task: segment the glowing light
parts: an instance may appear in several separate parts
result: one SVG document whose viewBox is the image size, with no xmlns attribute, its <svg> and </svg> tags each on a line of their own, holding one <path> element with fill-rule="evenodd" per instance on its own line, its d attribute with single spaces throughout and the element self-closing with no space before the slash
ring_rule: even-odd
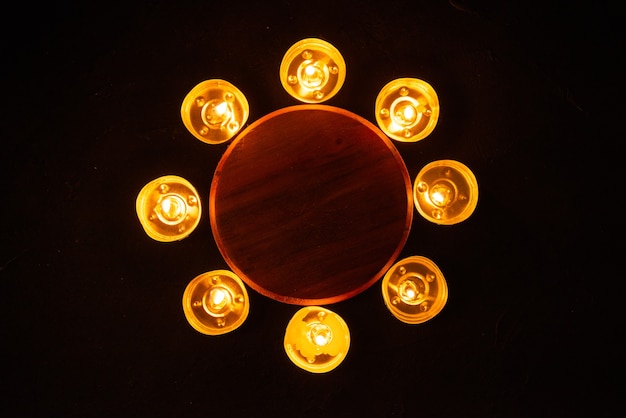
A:
<svg viewBox="0 0 626 418">
<path fill-rule="evenodd" d="M 185 179 L 177 176 L 169 175 L 152 180 L 141 189 L 136 200 L 136 210 L 139 220 L 147 235 L 157 241 L 168 242 L 180 240 L 188 236 L 196 227 L 200 221 L 201 207 L 199 196 L 195 188 Z"/>
<path fill-rule="evenodd" d="M 416 283 L 412 280 L 407 279 L 402 281 L 398 287 L 398 292 L 402 300 L 406 303 L 411 304 L 415 302 L 419 294 Z"/>
<path fill-rule="evenodd" d="M 447 182 L 438 182 L 430 188 L 429 198 L 433 204 L 439 207 L 446 207 L 455 201 L 455 187 Z"/>
<path fill-rule="evenodd" d="M 312 89 L 313 88 L 317 88 L 323 85 L 325 81 L 324 72 L 318 65 L 306 65 L 304 73 L 304 77 L 302 77 L 303 84 L 308 88 Z"/>
<path fill-rule="evenodd" d="M 390 268 L 384 277 L 382 283 L 382 290 L 383 298 L 387 307 L 394 316 L 401 321 L 410 324 L 419 324 L 431 319 L 441 311 L 447 302 L 448 292 L 447 284 L 443 275 L 438 267 L 428 257 L 414 256 L 403 259 Z"/>
<path fill-rule="evenodd" d="M 181 115 L 184 125 L 194 137 L 206 143 L 217 144 L 225 142 L 232 138 L 246 122 L 249 114 L 249 106 L 246 98 L 239 89 L 227 81 L 216 79 L 212 79 L 203 82 L 195 86 L 184 98 L 181 108 Z"/>
<path fill-rule="evenodd" d="M 284 340 L 285 351 L 292 362 L 302 369 L 315 373 L 323 373 L 335 369 L 344 359 L 347 354 L 350 343 L 350 337 L 347 325 L 339 315 L 325 308 L 311 306 L 302 308 L 293 316 L 287 327 Z"/>
<path fill-rule="evenodd" d="M 249 312 L 249 301 L 246 289 L 240 278 L 230 271 L 224 270 L 216 270 L 199 275 L 188 284 L 183 295 L 183 310 L 190 325 L 199 332 L 208 335 L 219 335 L 227 333 L 236 329 L 245 321 Z"/>
<path fill-rule="evenodd" d="M 414 123 L 417 117 L 418 113 L 415 107 L 414 107 L 410 105 L 405 105 L 400 109 L 399 113 L 402 117 L 402 121 L 404 125 L 405 124 L 410 125 Z"/>
<path fill-rule="evenodd" d="M 346 71 L 346 66 L 342 56 L 334 46 L 324 40 L 313 38 L 308 38 L 300 41 L 291 46 L 284 56 L 280 68 L 280 77 L 282 85 L 290 95 L 300 101 L 308 103 L 320 103 L 330 99 L 340 90 L 345 79 Z"/>
<path fill-rule="evenodd" d="M 222 127 L 230 121 L 233 112 L 232 107 L 227 101 L 214 100 L 203 106 L 202 115 L 203 121 L 210 127 L 213 129 L 218 129 Z"/>
<path fill-rule="evenodd" d="M 188 211 L 188 206 L 180 195 L 169 193 L 171 194 L 164 195 L 160 197 L 155 208 L 155 211 L 161 222 L 170 225 L 176 225 L 183 221 Z"/>
<path fill-rule="evenodd" d="M 426 219 L 434 223 L 445 225 L 452 225 L 466 220 L 474 211 L 477 205 L 478 197 L 478 184 L 476 178 L 470 169 L 462 163 L 452 160 L 439 160 L 427 164 L 418 174 L 414 183 L 413 193 L 415 206 L 420 214 Z"/>
<path fill-rule="evenodd" d="M 376 120 L 379 126 L 390 138 L 404 142 L 416 142 L 426 137 L 432 132 L 436 125 L 439 113 L 439 103 L 438 98 L 432 86 L 425 81 L 413 78 L 400 78 L 390 82 L 382 88 L 377 97 L 375 105 Z"/>
<path fill-rule="evenodd" d="M 335 369 L 346 357 L 351 342 L 348 327 L 341 317 L 329 310 L 314 305 L 299 309 L 290 321 L 285 332 L 284 348 L 291 361 L 299 367 L 312 373 L 323 373 Z M 435 317 L 446 305 L 448 294 L 447 283 L 438 267 L 426 257 L 415 256 L 401 260 L 388 270 L 381 283 L 384 303 L 394 316 L 405 323 L 418 324 Z M 224 270 L 216 270 L 198 276 L 189 283 L 183 294 L 183 310 L 190 325 L 199 332 L 209 335 L 220 335 L 236 329 L 245 321 L 249 312 L 249 299 L 244 284 L 234 273 Z M 297 100 L 307 103 L 319 103 L 331 99 L 342 87 L 346 74 L 346 66 L 342 56 L 334 46 L 320 39 L 309 38 L 297 42 L 286 52 L 280 67 L 280 80 L 286 91 Z M 428 164 L 416 177 L 413 192 L 415 206 L 422 216 L 435 223 L 448 225 L 463 221 L 472 214 L 477 204 L 478 186 L 473 173 L 461 163 L 449 159 Z M 174 241 L 188 236 L 198 224 L 201 212 L 198 194 L 191 184 L 178 176 L 165 176 L 146 184 L 137 197 L 137 214 L 146 233 L 157 241 Z M 382 88 L 376 100 L 375 113 L 379 127 L 390 138 L 405 142 L 419 141 L 429 135 L 435 127 L 439 116 L 439 101 L 434 89 L 425 81 L 413 78 L 395 79 Z M 223 143 L 235 136 L 247 121 L 249 111 L 247 99 L 235 86 L 223 80 L 207 80 L 194 87 L 186 96 L 181 107 L 183 123 L 193 136 L 209 144 Z"/>
<path fill-rule="evenodd" d="M 309 325 L 309 330 L 307 336 L 311 342 L 320 347 L 327 345 L 332 339 L 332 331 L 327 325 L 319 323 L 314 323 Z"/>
<path fill-rule="evenodd" d="M 225 305 L 229 302 L 227 298 L 227 292 L 221 289 L 217 288 L 210 291 L 210 304 L 209 306 L 210 310 L 214 312 L 223 309 Z"/>
</svg>

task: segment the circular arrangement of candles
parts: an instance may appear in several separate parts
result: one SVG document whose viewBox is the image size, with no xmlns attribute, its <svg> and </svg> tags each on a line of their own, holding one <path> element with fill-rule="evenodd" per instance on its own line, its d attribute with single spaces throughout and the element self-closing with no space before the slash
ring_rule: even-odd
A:
<svg viewBox="0 0 626 418">
<path fill-rule="evenodd" d="M 294 107 L 291 111 L 316 112 L 329 111 L 328 107 L 317 105 L 334 97 L 342 87 L 346 76 L 346 63 L 336 47 L 323 39 L 307 38 L 294 43 L 284 55 L 279 70 L 280 83 L 288 94 L 309 106 Z M 420 324 L 430 320 L 441 312 L 448 300 L 448 286 L 443 274 L 433 261 L 423 256 L 411 256 L 398 261 L 387 269 L 391 261 L 384 265 L 381 286 L 384 303 L 394 317 L 406 324 Z M 416 176 L 412 190 L 413 203 L 407 207 L 411 215 L 413 205 L 423 218 L 438 225 L 452 225 L 466 220 L 476 209 L 478 198 L 478 183 L 472 171 L 461 162 L 447 159 L 434 161 L 424 166 Z M 293 316 L 285 329 L 284 348 L 288 358 L 298 367 L 312 373 L 327 373 L 340 365 L 347 355 L 350 345 L 350 333 L 347 325 L 339 314 L 320 306 L 303 306 Z M 242 325 L 249 313 L 249 300 L 245 283 L 231 270 L 213 270 L 195 277 L 186 287 L 182 301 L 184 314 L 189 324 L 200 333 L 213 336 L 229 333 Z M 433 87 L 422 79 L 405 77 L 390 81 L 379 91 L 374 108 L 378 129 L 373 127 L 387 142 L 387 137 L 400 142 L 417 142 L 431 134 L 437 124 L 440 108 L 438 97 Z M 178 241 L 188 236 L 198 225 L 201 215 L 200 198 L 194 186 L 182 177 L 167 175 L 152 180 L 141 189 L 136 201 L 136 212 L 143 229 L 150 238 L 164 242 Z M 181 108 L 181 117 L 185 126 L 194 137 L 208 144 L 219 144 L 230 140 L 242 130 L 248 119 L 249 107 L 246 97 L 237 87 L 225 80 L 209 79 L 198 84 L 185 96 Z M 411 199 L 411 184 L 407 176 L 405 199 Z M 338 135 L 334 140 L 339 148 L 345 140 Z M 256 122 L 255 126 L 268 119 L 269 115 Z M 299 118 L 303 121 L 316 121 L 316 118 Z M 227 264 L 234 262 L 225 256 Z M 215 209 L 211 200 L 211 211 Z"/>
</svg>

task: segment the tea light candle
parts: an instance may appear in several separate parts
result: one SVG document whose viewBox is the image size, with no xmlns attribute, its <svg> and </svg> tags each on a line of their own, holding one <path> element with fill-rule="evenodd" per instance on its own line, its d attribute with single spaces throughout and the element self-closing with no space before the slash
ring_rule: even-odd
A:
<svg viewBox="0 0 626 418">
<path fill-rule="evenodd" d="M 188 236 L 196 227 L 200 221 L 201 211 L 201 204 L 199 196 L 195 188 L 184 178 L 172 175 L 168 175 L 157 178 L 145 185 L 141 190 L 136 200 L 136 211 L 141 224 L 148 236 L 158 241 L 167 242 L 180 240 Z"/>
<path fill-rule="evenodd" d="M 401 78 L 392 81 L 383 87 L 377 97 L 375 104 L 376 120 L 382 131 L 392 139 L 404 142 L 416 142 L 428 136 L 436 126 L 439 114 L 439 103 L 437 95 L 432 86 L 423 80 L 412 78 Z"/>
<path fill-rule="evenodd" d="M 225 142 L 232 138 L 242 127 L 246 123 L 249 113 L 249 105 L 245 96 L 237 87 L 227 81 L 216 79 L 211 79 L 203 82 L 194 87 L 186 96 L 181 107 L 181 115 L 184 125 L 197 139 L 210 144 L 217 144 Z"/>
<path fill-rule="evenodd" d="M 350 343 L 350 335 L 347 325 L 339 315 L 325 308 L 311 306 L 300 309 L 292 318 L 287 327 L 284 340 L 285 351 L 292 362 L 302 369 L 315 373 L 324 373 L 335 369 L 344 359 L 347 354 Z"/>
<path fill-rule="evenodd" d="M 290 95 L 300 101 L 308 103 L 320 103 L 330 99 L 339 91 L 343 84 L 346 74 L 346 64 L 340 52 L 331 44 L 323 40 L 314 38 L 308 38 L 295 43 L 284 55 L 280 68 L 280 79 L 283 86 Z"/>
<path fill-rule="evenodd" d="M 227 270 L 216 270 L 199 275 L 190 282 L 186 288 L 183 297 L 183 311 L 190 325 L 199 332 L 208 335 L 221 335 L 232 331 L 239 327 L 246 319 L 249 312 L 249 301 L 246 289 L 240 278 L 232 272 Z"/>
<path fill-rule="evenodd" d="M 441 311 L 447 302 L 448 294 L 447 284 L 443 275 L 435 263 L 426 257 L 414 256 L 403 259 L 390 268 L 383 278 L 382 285 L 382 293 L 385 304 L 392 314 L 401 321 L 410 324 L 419 324 L 431 319 Z"/>
<path fill-rule="evenodd" d="M 462 163 L 452 160 L 439 160 L 427 164 L 418 174 L 415 180 L 413 190 L 414 203 L 419 213 L 426 219 L 436 224 L 451 225 L 464 221 L 473 213 L 477 205 L 478 197 L 478 184 L 476 178 L 470 169 Z"/>
</svg>

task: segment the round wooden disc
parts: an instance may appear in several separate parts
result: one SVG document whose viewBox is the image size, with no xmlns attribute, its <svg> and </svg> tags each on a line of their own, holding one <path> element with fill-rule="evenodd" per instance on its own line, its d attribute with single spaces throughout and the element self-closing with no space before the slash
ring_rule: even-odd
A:
<svg viewBox="0 0 626 418">
<path fill-rule="evenodd" d="M 357 115 L 342 109 L 323 105 L 298 105 L 279 110 L 265 116 L 252 124 L 233 141 L 220 161 L 213 178 L 210 194 L 210 218 L 212 231 L 219 250 L 230 267 L 248 285 L 260 293 L 281 302 L 300 305 L 321 305 L 345 300 L 365 290 L 383 276 L 402 250 L 411 227 L 413 210 L 411 182 L 404 162 L 391 141 L 374 125 Z"/>
</svg>

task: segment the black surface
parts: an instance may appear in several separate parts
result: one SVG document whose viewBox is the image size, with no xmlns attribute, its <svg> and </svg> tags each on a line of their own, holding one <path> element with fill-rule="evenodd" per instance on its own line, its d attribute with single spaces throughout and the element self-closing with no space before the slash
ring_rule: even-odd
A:
<svg viewBox="0 0 626 418">
<path fill-rule="evenodd" d="M 623 244 L 621 148 L 623 138 L 623 14 L 598 2 L 560 7 L 543 4 L 471 1 L 403 2 L 254 3 L 145 1 L 140 3 L 18 4 L 3 12 L 2 46 L 2 182 L 0 276 L 3 416 L 307 416 L 534 417 L 613 416 L 624 408 L 624 333 L 619 294 L 624 275 L 618 250 Z M 190 180 L 207 200 L 212 174 L 227 145 L 211 146 L 200 142 L 184 129 L 179 112 L 183 97 L 197 82 L 221 77 L 237 85 L 250 100 L 250 122 L 276 109 L 297 103 L 280 86 L 278 70 L 282 54 L 303 37 L 322 37 L 340 48 L 349 70 L 343 89 L 328 104 L 348 109 L 374 122 L 373 107 L 378 90 L 393 78 L 410 76 L 428 80 L 440 95 L 441 115 L 433 135 L 416 144 L 397 144 L 412 177 L 430 160 L 456 158 L 472 168 L 480 184 L 479 208 L 467 222 L 447 228 L 428 223 L 415 213 L 413 229 L 401 256 L 424 255 L 434 260 L 446 276 L 451 296 L 442 314 L 420 327 L 401 324 L 385 308 L 377 285 L 350 300 L 329 306 L 347 321 L 353 338 L 350 353 L 342 365 L 328 375 L 311 375 L 292 365 L 282 349 L 283 330 L 296 309 L 251 292 L 251 315 L 241 328 L 220 338 L 200 335 L 187 324 L 180 303 L 186 283 L 205 271 L 227 267 L 213 242 L 207 214 L 191 237 L 177 243 L 158 243 L 145 236 L 135 214 L 135 197 L 145 183 L 164 174 L 178 174 Z"/>
</svg>

